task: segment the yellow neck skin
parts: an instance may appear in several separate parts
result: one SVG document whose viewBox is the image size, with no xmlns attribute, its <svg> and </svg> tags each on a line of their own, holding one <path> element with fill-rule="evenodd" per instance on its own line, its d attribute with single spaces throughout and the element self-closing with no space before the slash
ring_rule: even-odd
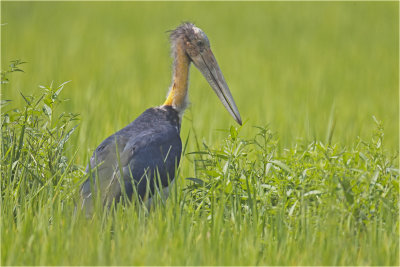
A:
<svg viewBox="0 0 400 267">
<path fill-rule="evenodd" d="M 183 41 L 175 43 L 174 58 L 174 67 L 173 81 L 167 98 L 163 105 L 168 105 L 173 107 L 181 113 L 186 107 L 186 102 L 188 87 L 188 80 L 190 60 L 186 54 L 183 48 Z"/>
</svg>

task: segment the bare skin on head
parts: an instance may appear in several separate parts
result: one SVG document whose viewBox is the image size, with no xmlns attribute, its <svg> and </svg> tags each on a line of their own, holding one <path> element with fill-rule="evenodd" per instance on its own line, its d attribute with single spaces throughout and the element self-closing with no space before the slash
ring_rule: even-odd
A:
<svg viewBox="0 0 400 267">
<path fill-rule="evenodd" d="M 168 95 L 164 105 L 171 106 L 178 111 L 181 117 L 188 103 L 188 83 L 190 63 L 193 63 L 201 72 L 217 95 L 225 107 L 234 119 L 240 124 L 242 123 L 240 115 L 232 96 L 216 60 L 211 50 L 209 41 L 205 33 L 193 24 L 189 23 L 184 23 L 171 33 L 170 38 L 172 45 L 172 55 L 174 59 L 173 72 L 173 81 Z"/>
</svg>

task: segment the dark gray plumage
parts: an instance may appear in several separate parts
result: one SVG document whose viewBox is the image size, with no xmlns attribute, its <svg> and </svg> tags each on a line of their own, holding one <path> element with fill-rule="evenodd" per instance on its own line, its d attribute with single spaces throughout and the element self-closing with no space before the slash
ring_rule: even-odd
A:
<svg viewBox="0 0 400 267">
<path fill-rule="evenodd" d="M 86 171 L 92 171 L 92 185 L 89 177 L 84 183 L 81 188 L 82 205 L 86 208 L 86 212 L 90 214 L 93 207 L 92 198 L 92 186 L 95 191 L 99 185 L 101 195 L 101 199 L 104 205 L 110 204 L 114 198 L 117 203 L 121 196 L 122 190 L 119 184 L 120 170 L 116 154 L 118 149 L 120 156 L 120 163 L 122 171 L 122 178 L 128 198 L 132 198 L 133 191 L 137 191 L 139 198 L 144 201 L 147 185 L 151 186 L 148 191 L 151 195 L 154 191 L 154 184 L 161 182 L 162 187 L 166 187 L 174 178 L 175 172 L 180 160 L 182 148 L 180 136 L 180 124 L 178 114 L 171 106 L 162 106 L 148 109 L 135 120 L 127 126 L 104 140 L 97 148 L 94 152 Z M 98 186 L 95 181 L 99 182 Z"/>
</svg>

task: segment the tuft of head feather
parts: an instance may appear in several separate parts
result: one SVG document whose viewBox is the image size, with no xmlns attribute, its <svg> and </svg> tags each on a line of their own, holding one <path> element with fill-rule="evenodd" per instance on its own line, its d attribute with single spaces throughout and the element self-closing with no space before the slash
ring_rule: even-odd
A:
<svg viewBox="0 0 400 267">
<path fill-rule="evenodd" d="M 175 29 L 170 32 L 170 39 L 171 43 L 173 43 L 177 40 L 185 37 L 189 39 L 192 39 L 195 34 L 195 32 L 194 28 L 196 28 L 198 29 L 193 23 L 189 22 L 185 22 L 183 23 Z"/>
</svg>

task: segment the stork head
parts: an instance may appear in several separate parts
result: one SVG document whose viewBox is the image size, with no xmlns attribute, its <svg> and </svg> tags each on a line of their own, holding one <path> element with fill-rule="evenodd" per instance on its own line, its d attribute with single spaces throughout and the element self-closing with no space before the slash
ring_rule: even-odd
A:
<svg viewBox="0 0 400 267">
<path fill-rule="evenodd" d="M 218 64 L 211 50 L 208 38 L 202 30 L 191 23 L 184 23 L 171 32 L 170 39 L 173 45 L 173 46 L 182 45 L 185 52 L 189 59 L 203 75 L 217 95 L 222 103 L 238 124 L 242 124 L 241 118 L 237 107 Z"/>
</svg>

